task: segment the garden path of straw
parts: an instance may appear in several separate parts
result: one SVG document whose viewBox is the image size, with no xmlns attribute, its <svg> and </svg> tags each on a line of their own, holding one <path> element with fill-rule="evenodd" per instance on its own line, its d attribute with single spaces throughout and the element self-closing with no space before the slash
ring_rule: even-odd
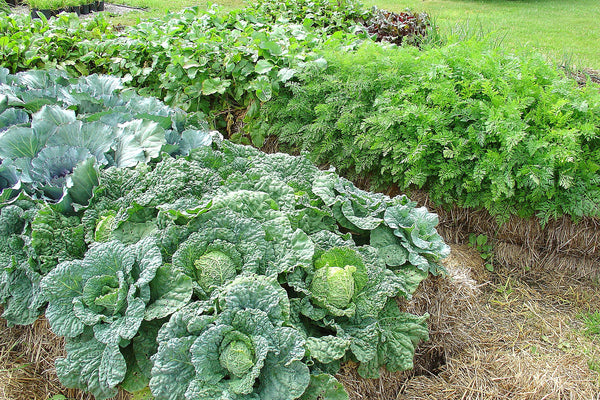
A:
<svg viewBox="0 0 600 400">
<path fill-rule="evenodd" d="M 600 364 L 600 339 L 586 336 L 579 314 L 600 309 L 600 296 L 597 286 L 588 281 L 579 281 L 557 273 L 500 270 L 493 273 L 486 271 L 478 254 L 467 246 L 452 246 L 452 255 L 443 262 L 450 275 L 427 280 L 412 300 L 401 304 L 405 310 L 420 314 L 430 312 L 431 340 L 418 347 L 414 371 L 406 373 L 383 373 L 379 380 L 364 380 L 358 376 L 353 365 L 345 365 L 338 376 L 354 400 L 371 399 L 397 400 L 412 399 L 581 399 L 589 400 L 600 399 L 599 377 L 587 365 L 592 360 Z M 93 397 L 74 390 L 65 390 L 56 379 L 52 361 L 63 354 L 62 342 L 49 331 L 47 322 L 42 318 L 31 327 L 7 328 L 4 321 L 0 322 L 0 400 L 45 400 L 60 392 L 70 399 L 87 400 Z M 130 399 L 126 393 L 119 393 L 118 400 Z"/>
</svg>

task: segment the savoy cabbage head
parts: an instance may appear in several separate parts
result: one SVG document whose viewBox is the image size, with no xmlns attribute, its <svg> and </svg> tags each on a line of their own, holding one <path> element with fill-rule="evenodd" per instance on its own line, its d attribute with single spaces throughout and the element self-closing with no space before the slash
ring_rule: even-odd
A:
<svg viewBox="0 0 600 400">
<path fill-rule="evenodd" d="M 305 341 L 299 332 L 288 326 L 290 314 L 290 304 L 286 293 L 275 278 L 258 275 L 241 275 L 220 289 L 218 293 L 216 308 L 212 314 L 203 312 L 207 303 L 197 303 L 195 312 L 188 307 L 172 316 L 170 321 L 159 331 L 159 350 L 153 357 L 154 364 L 150 386 L 155 399 L 265 399 L 298 399 L 308 386 L 310 379 L 309 367 L 304 363 Z"/>
</svg>

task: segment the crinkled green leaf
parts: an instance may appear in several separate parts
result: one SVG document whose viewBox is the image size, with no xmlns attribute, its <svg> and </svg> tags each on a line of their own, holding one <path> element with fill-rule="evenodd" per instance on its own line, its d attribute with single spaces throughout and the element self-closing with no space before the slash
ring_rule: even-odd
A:
<svg viewBox="0 0 600 400">
<path fill-rule="evenodd" d="M 286 291 L 282 288 L 274 277 L 267 277 L 258 275 L 250 276 L 240 276 L 227 285 L 220 294 L 219 299 L 220 308 L 235 312 L 239 310 L 251 309 L 260 310 L 266 313 L 272 324 L 276 326 L 286 322 L 290 315 L 290 305 Z"/>
<path fill-rule="evenodd" d="M 260 385 L 258 391 L 262 399 L 294 399 L 300 396 L 308 386 L 310 379 L 309 367 L 301 361 L 304 356 L 304 341 L 299 332 L 291 328 L 284 327 L 278 328 L 273 338 L 275 343 L 274 347 L 279 352 L 270 352 L 265 361 L 265 364 L 261 372 L 260 381 Z"/>
<path fill-rule="evenodd" d="M 166 265 L 159 268 L 156 272 L 156 277 L 150 282 L 151 294 L 151 299 L 145 313 L 145 319 L 148 320 L 163 318 L 171 314 L 184 306 L 190 301 L 193 291 L 192 280 L 182 272 L 174 268 L 170 265 Z"/>
<path fill-rule="evenodd" d="M 308 337 L 306 340 L 306 347 L 310 357 L 324 364 L 330 363 L 343 357 L 350 346 L 350 340 L 330 335 L 329 336 L 317 337 Z"/>
<path fill-rule="evenodd" d="M 58 377 L 65 386 L 90 391 L 97 399 L 102 400 L 110 398 L 117 394 L 116 386 L 122 381 L 125 376 L 127 368 L 125 360 L 116 344 L 105 344 L 99 342 L 88 332 L 75 339 L 68 339 L 65 345 L 68 357 L 57 359 L 55 364 Z"/>
<path fill-rule="evenodd" d="M 45 301 L 39 290 L 39 283 L 42 277 L 35 272 L 30 270 L 26 264 L 22 264 L 13 271 L 0 271 L 3 278 L 0 278 L 0 286 L 7 292 L 0 296 L 0 302 L 5 304 L 2 316 L 6 321 L 9 327 L 15 325 L 28 325 L 33 323 L 42 314 Z"/>
<path fill-rule="evenodd" d="M 160 343 L 158 351 L 152 358 L 154 364 L 149 385 L 153 395 L 159 399 L 178 400 L 183 399 L 187 390 L 189 384 L 197 374 L 191 361 L 190 348 L 197 337 L 188 336 L 181 338 L 177 337 L 164 342 Z"/>
<path fill-rule="evenodd" d="M 342 384 L 336 380 L 333 376 L 326 374 L 319 374 L 317 375 L 311 375 L 309 386 L 300 398 L 302 400 L 348 400 L 349 397 Z"/>
</svg>

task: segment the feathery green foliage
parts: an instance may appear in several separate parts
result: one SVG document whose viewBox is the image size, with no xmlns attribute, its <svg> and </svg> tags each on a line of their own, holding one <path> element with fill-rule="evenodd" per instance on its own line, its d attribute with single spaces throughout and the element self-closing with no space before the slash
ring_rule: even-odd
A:
<svg viewBox="0 0 600 400">
<path fill-rule="evenodd" d="M 333 164 L 349 177 L 368 176 L 376 188 L 396 183 L 403 190 L 425 188 L 436 203 L 486 209 L 503 220 L 512 214 L 523 216 L 537 215 L 543 222 L 566 214 L 575 218 L 600 215 L 600 93 L 594 84 L 581 88 L 539 56 L 507 54 L 478 42 L 469 41 L 421 51 L 410 47 L 397 48 L 366 44 L 355 52 L 324 52 L 329 66 L 324 71 L 309 70 L 287 85 L 287 91 L 264 106 L 253 135 L 277 135 L 280 142 L 296 149 L 309 151 L 316 162 Z"/>
</svg>

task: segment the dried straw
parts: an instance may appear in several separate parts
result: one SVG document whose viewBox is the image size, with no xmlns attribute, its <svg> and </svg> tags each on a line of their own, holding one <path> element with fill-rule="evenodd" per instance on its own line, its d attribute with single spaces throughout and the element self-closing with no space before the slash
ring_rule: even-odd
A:
<svg viewBox="0 0 600 400">
<path fill-rule="evenodd" d="M 416 359 L 416 369 L 409 373 L 385 374 L 377 381 L 360 380 L 353 365 L 346 366 L 339 378 L 351 392 L 351 399 L 378 399 L 387 400 L 410 399 L 515 399 L 519 400 L 540 399 L 599 399 L 600 388 L 597 374 L 589 369 L 587 360 L 600 358 L 600 349 L 594 341 L 579 333 L 581 323 L 577 316 L 580 312 L 600 309 L 600 293 L 591 286 L 576 280 L 571 275 L 549 274 L 543 271 L 530 271 L 519 275 L 513 271 L 496 271 L 495 275 L 486 271 L 476 253 L 464 246 L 452 246 L 452 255 L 445 263 L 450 277 L 431 280 L 419 290 L 414 300 L 409 303 L 407 309 L 418 314 L 425 310 L 431 313 L 430 326 L 431 340 L 420 347 Z"/>
<path fill-rule="evenodd" d="M 79 400 L 94 400 L 93 396 L 74 389 L 66 389 L 60 384 L 54 368 L 54 360 L 59 357 L 64 357 L 64 340 L 53 334 L 46 319 L 42 317 L 30 326 L 20 326 L 8 328 L 4 319 L 0 319 L 0 400 L 46 400 L 57 394 L 61 394 L 70 399 Z M 121 392 L 115 399 L 124 400 L 132 398 Z"/>
</svg>

